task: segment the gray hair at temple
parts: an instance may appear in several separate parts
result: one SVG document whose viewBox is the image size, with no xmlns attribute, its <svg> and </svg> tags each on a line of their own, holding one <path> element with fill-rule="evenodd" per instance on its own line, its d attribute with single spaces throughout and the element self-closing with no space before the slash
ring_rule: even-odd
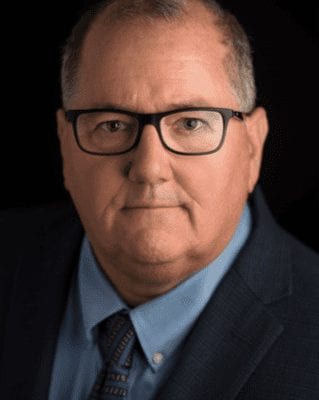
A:
<svg viewBox="0 0 319 400">
<path fill-rule="evenodd" d="M 63 107 L 67 107 L 72 97 L 76 92 L 76 87 L 81 58 L 81 52 L 85 38 L 90 28 L 98 15 L 108 7 L 112 5 L 111 15 L 111 19 L 132 18 L 141 17 L 153 21 L 159 18 L 162 18 L 168 21 L 175 19 L 182 15 L 186 8 L 190 0 L 101 0 L 90 7 L 82 16 L 73 29 L 69 37 L 63 50 L 61 75 L 62 95 Z M 252 55 L 252 50 L 247 35 L 235 16 L 228 11 L 222 8 L 220 4 L 213 0 L 200 0 L 212 14 L 215 18 L 214 23 L 221 33 L 223 38 L 222 42 L 230 49 L 224 61 L 225 68 L 229 77 L 231 85 L 237 97 L 242 112 L 251 112 L 255 106 L 256 98 L 256 91 Z"/>
</svg>

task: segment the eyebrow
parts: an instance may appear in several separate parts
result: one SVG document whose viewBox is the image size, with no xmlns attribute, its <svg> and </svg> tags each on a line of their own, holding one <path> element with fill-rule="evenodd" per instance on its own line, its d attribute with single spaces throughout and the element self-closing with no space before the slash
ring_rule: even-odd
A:
<svg viewBox="0 0 319 400">
<path fill-rule="evenodd" d="M 160 112 L 170 111 L 170 110 L 187 108 L 206 107 L 212 107 L 213 105 L 202 99 L 191 99 L 193 100 L 178 102 L 170 103 L 166 105 L 164 109 L 159 111 Z M 93 103 L 91 108 L 98 109 L 117 109 L 125 111 L 135 112 L 139 112 L 135 109 L 133 109 L 122 104 L 116 103 Z M 145 112 L 140 112 L 143 113 L 147 113 Z"/>
</svg>

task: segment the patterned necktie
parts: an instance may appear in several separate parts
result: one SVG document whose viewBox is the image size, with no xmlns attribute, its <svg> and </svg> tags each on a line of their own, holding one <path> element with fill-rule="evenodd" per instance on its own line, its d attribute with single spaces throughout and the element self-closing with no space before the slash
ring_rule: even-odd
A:
<svg viewBox="0 0 319 400">
<path fill-rule="evenodd" d="M 105 400 L 126 399 L 129 390 L 128 379 L 133 356 L 133 348 L 136 341 L 136 335 L 128 313 L 122 311 L 108 318 L 100 324 L 99 345 L 104 362 L 103 368 L 98 375 L 89 397 L 88 400 Z"/>
</svg>

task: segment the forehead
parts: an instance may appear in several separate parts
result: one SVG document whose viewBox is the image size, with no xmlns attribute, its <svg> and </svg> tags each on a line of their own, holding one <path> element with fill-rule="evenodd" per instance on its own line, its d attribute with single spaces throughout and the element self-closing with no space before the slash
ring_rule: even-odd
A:
<svg viewBox="0 0 319 400">
<path fill-rule="evenodd" d="M 228 50 L 223 43 L 220 31 L 215 27 L 213 15 L 202 7 L 197 7 L 191 12 L 168 21 L 159 17 L 151 21 L 140 17 L 111 20 L 107 11 L 100 14 L 90 30 L 85 40 L 82 53 L 79 84 L 82 98 L 88 99 L 92 98 L 93 91 L 97 104 L 100 96 L 106 101 L 117 101 L 122 104 L 132 101 L 132 107 L 137 106 L 136 102 L 138 98 L 145 99 L 152 99 L 161 103 L 172 100 L 172 97 L 196 97 L 210 90 L 220 95 L 226 90 L 231 91 L 224 63 Z"/>
</svg>

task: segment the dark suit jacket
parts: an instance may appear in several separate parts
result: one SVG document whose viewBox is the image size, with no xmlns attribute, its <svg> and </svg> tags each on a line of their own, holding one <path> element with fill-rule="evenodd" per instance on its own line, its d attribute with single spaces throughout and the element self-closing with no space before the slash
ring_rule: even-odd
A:
<svg viewBox="0 0 319 400">
<path fill-rule="evenodd" d="M 258 188 L 251 201 L 255 224 L 250 238 L 207 306 L 187 339 L 184 349 L 170 378 L 160 391 L 159 400 L 319 400 L 319 257 L 276 225 Z M 60 322 L 65 308 L 72 271 L 77 264 L 83 229 L 73 205 L 61 205 L 23 210 L 15 210 L 2 213 L 0 217 L 1 233 L 1 342 L 2 346 L 0 398 L 6 400 L 43 400 L 47 399 L 56 341 Z"/>
</svg>

